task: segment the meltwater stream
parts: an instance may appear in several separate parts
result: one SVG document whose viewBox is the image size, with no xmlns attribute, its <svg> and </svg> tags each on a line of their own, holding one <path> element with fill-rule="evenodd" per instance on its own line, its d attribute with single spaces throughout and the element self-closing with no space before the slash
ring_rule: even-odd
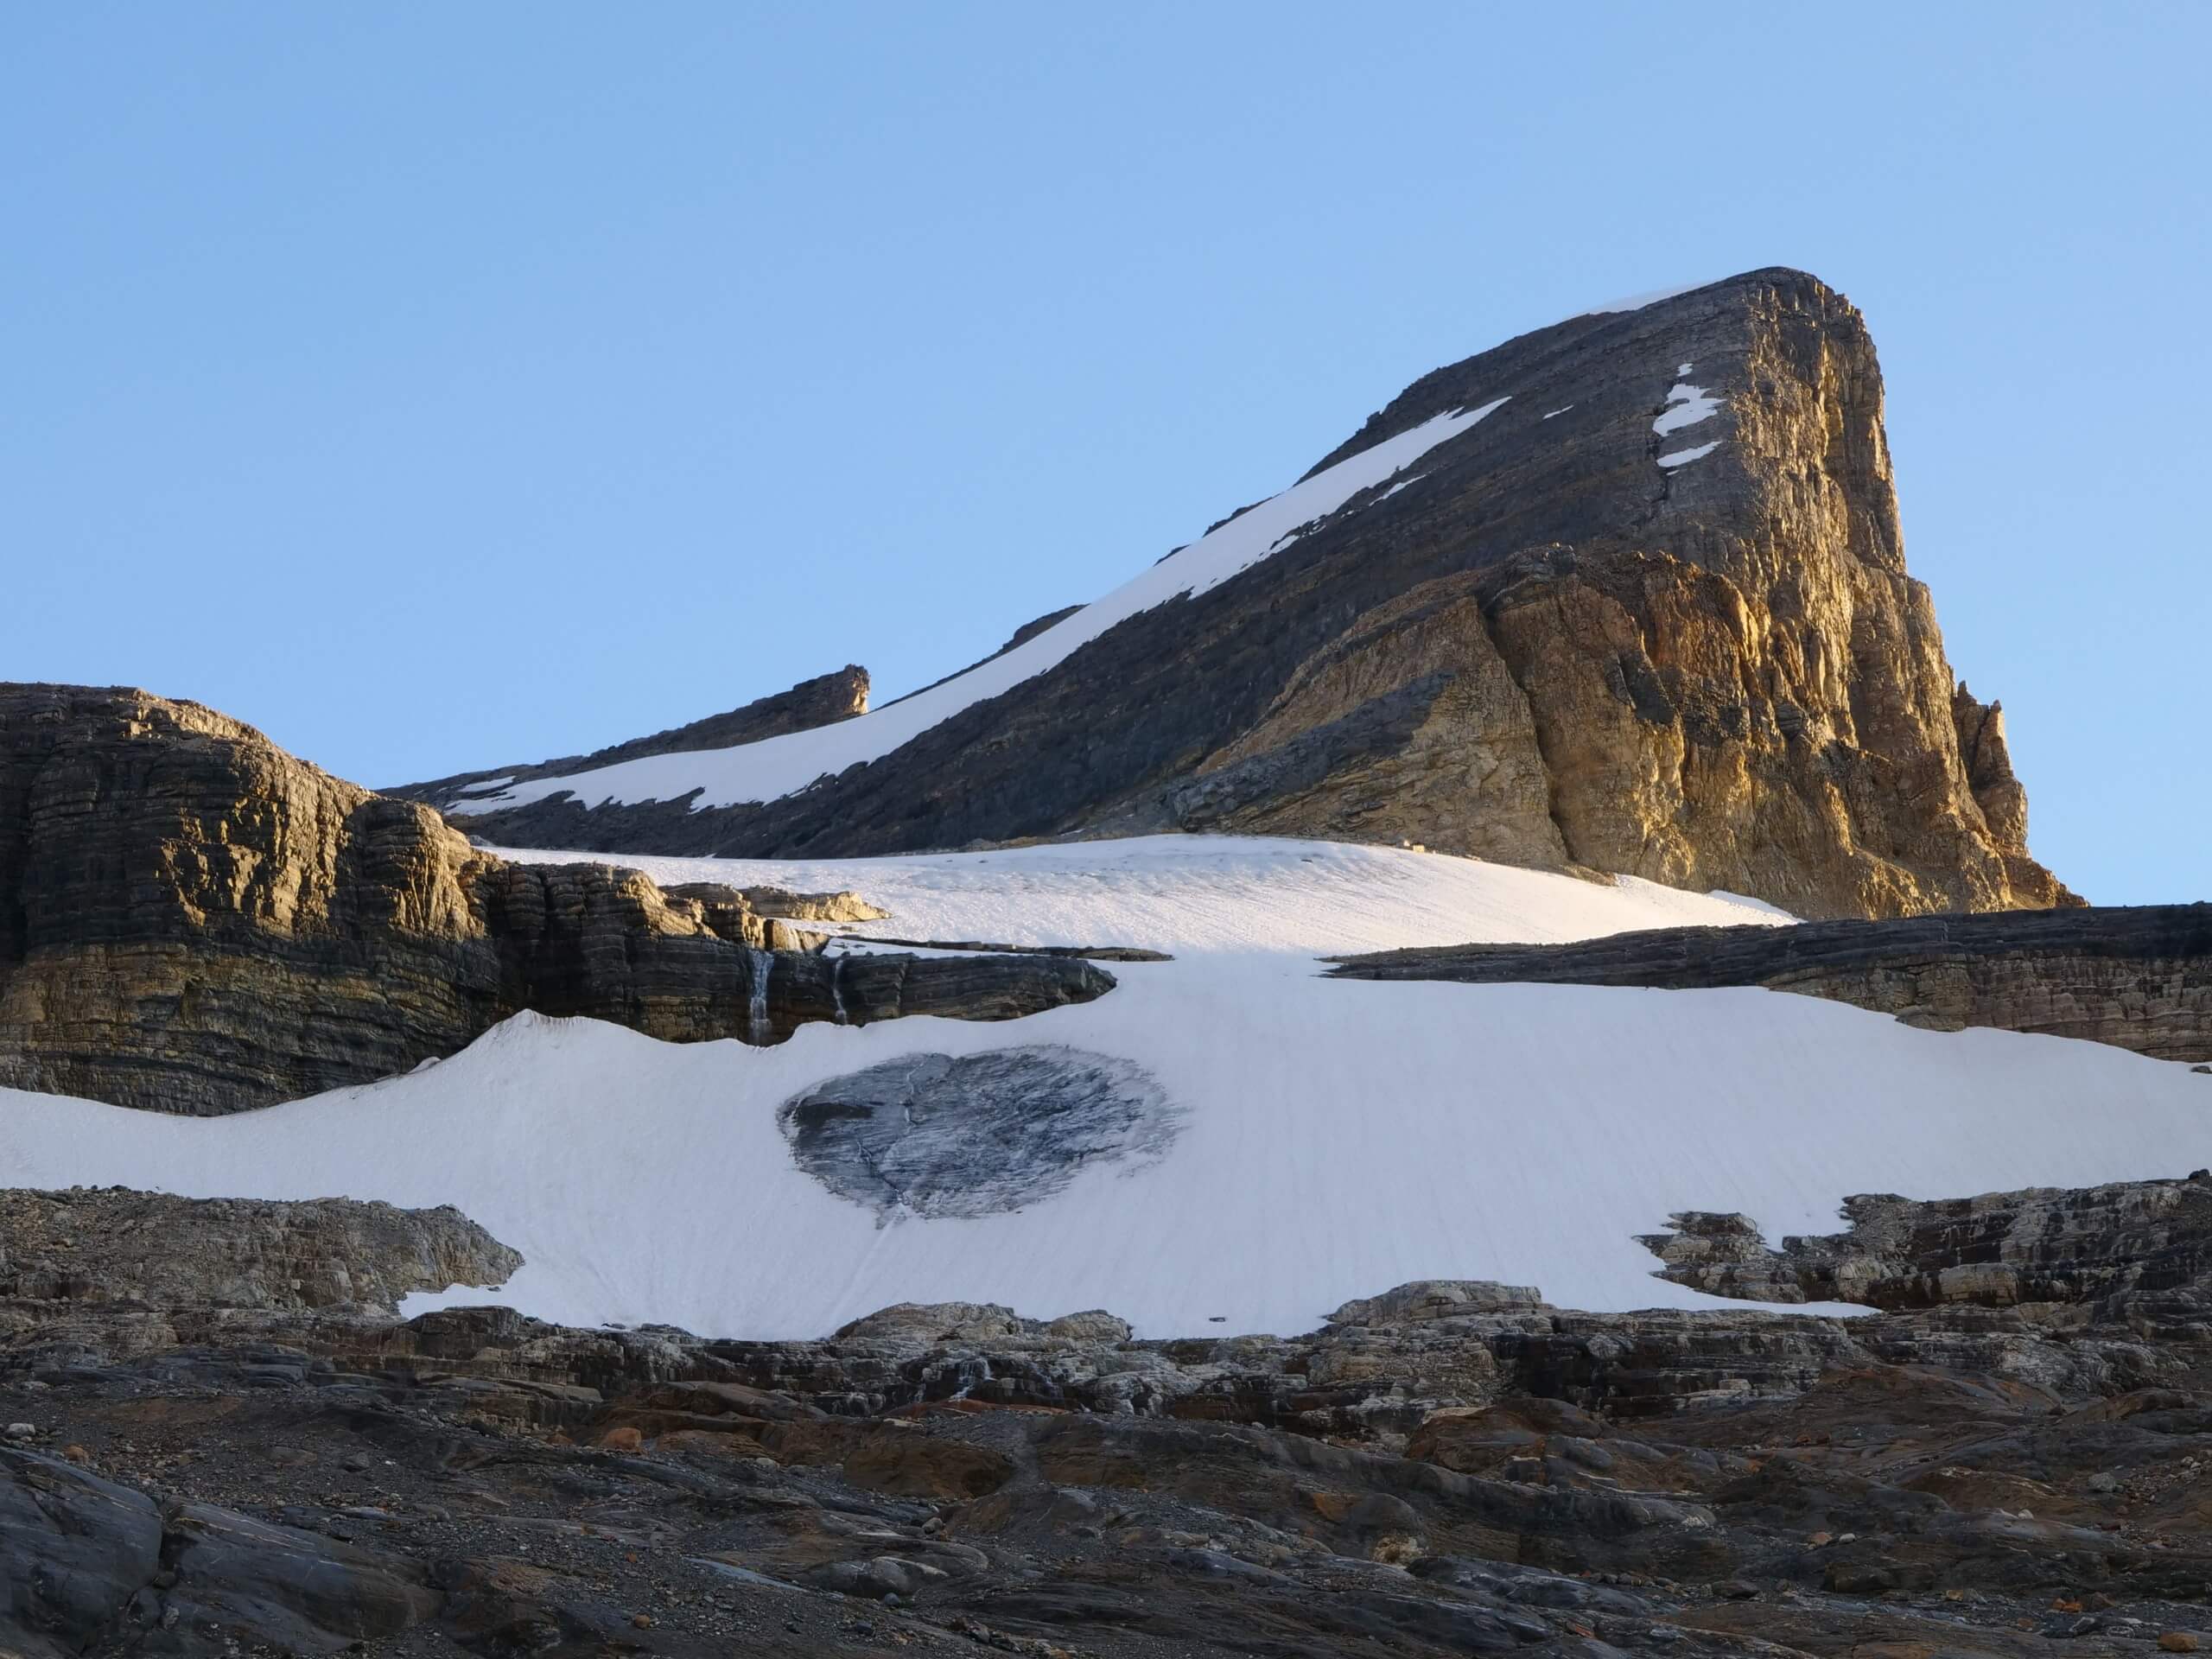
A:
<svg viewBox="0 0 2212 1659">
<path fill-rule="evenodd" d="M 767 1002 L 769 979 L 775 961 L 772 951 L 755 950 L 749 952 L 752 968 L 748 1014 L 748 1041 L 755 1046 L 768 1046 L 774 1033 L 769 1019 Z"/>
</svg>

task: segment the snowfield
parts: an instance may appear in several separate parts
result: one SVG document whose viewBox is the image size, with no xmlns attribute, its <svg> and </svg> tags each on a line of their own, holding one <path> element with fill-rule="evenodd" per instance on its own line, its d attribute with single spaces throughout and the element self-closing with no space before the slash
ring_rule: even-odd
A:
<svg viewBox="0 0 2212 1659">
<path fill-rule="evenodd" d="M 453 1058 L 390 1080 L 223 1120 L 175 1119 L 20 1091 L 0 1102 L 0 1160 L 10 1185 L 122 1184 L 191 1194 L 291 1198 L 339 1194 L 462 1208 L 528 1261 L 495 1298 L 470 1289 L 411 1299 L 410 1308 L 496 1300 L 568 1323 L 661 1321 L 733 1337 L 812 1337 L 893 1301 L 993 1300 L 1035 1316 L 1105 1306 L 1153 1336 L 1309 1330 L 1342 1301 L 1421 1277 L 1484 1277 L 1540 1287 L 1554 1303 L 1597 1309 L 1713 1304 L 1658 1279 L 1637 1238 L 1681 1208 L 1743 1210 L 1778 1234 L 1832 1230 L 1845 1193 L 1887 1190 L 1919 1197 L 2177 1174 L 2212 1162 L 2212 1084 L 2186 1069 L 2090 1044 L 1986 1031 L 1934 1034 L 1851 1007 L 1780 993 L 1336 982 L 1319 977 L 1317 954 L 1396 944 L 1563 938 L 1684 922 L 1774 923 L 1770 909 L 1626 881 L 1610 887 L 1434 855 L 1287 841 L 1167 837 L 936 857 L 798 864 L 637 860 L 659 874 L 858 889 L 895 913 L 859 930 L 922 937 L 1145 945 L 1177 952 L 1173 963 L 1112 964 L 1120 988 L 1094 1003 L 997 1025 L 912 1018 L 859 1029 L 810 1025 L 780 1047 L 660 1044 L 611 1025 L 518 1016 Z M 1180 1114 L 1164 1156 L 1081 1166 L 1055 1196 L 1008 1213 L 888 1221 L 801 1172 L 778 1123 L 778 1105 L 823 1081 L 908 1054 L 969 1055 L 1058 1045 L 1142 1067 Z"/>
<path fill-rule="evenodd" d="M 1178 954 L 1255 951 L 1288 954 L 1296 974 L 1312 973 L 1315 956 L 1475 941 L 1560 942 L 1640 929 L 1683 925 L 1782 923 L 1795 918 L 1759 900 L 1724 894 L 1700 895 L 1625 876 L 1604 884 L 1477 860 L 1299 838 L 1168 835 L 1033 846 L 991 852 L 818 861 L 627 856 L 618 861 L 666 885 L 700 881 L 775 886 L 802 892 L 854 889 L 893 913 L 890 919 L 829 931 L 1016 944 L 1135 945 Z M 492 848 L 518 862 L 567 862 L 583 856 L 571 852 Z"/>
<path fill-rule="evenodd" d="M 1340 512 L 1362 493 L 1390 480 L 1433 449 L 1469 429 L 1510 400 L 1500 398 L 1478 407 L 1450 411 L 1361 451 L 1257 504 L 1154 564 L 1132 581 L 1020 645 L 939 683 L 845 721 L 721 749 L 657 755 L 570 774 L 481 791 L 444 809 L 450 816 L 487 811 L 570 792 L 587 805 L 677 799 L 698 790 L 692 810 L 779 798 L 857 763 L 880 759 L 968 707 L 999 696 L 1057 665 L 1080 647 L 1127 619 L 1175 599 L 1204 593 L 1290 544 L 1310 526 Z"/>
</svg>

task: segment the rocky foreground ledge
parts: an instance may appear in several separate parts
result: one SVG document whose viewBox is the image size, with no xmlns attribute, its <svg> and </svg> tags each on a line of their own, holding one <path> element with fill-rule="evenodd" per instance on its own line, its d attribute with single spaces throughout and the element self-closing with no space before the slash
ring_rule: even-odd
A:
<svg viewBox="0 0 2212 1659">
<path fill-rule="evenodd" d="M 1345 1305 L 1311 1336 L 1140 1341 L 1107 1313 L 1035 1321 L 986 1305 L 890 1308 L 819 1341 L 725 1342 L 667 1330 L 563 1330 L 489 1307 L 396 1319 L 390 1299 L 452 1271 L 506 1272 L 510 1258 L 457 1216 L 343 1205 L 216 1206 L 116 1192 L 0 1196 L 0 1651 L 65 1654 L 393 1653 L 1439 1655 L 1471 1652 L 2027 1656 L 2192 1651 L 2212 1623 L 2212 1299 L 2203 1268 L 2212 1179 L 1867 1211 L 1859 1255 L 1904 1255 L 1942 1288 L 1907 1311 L 1847 1319 L 1730 1309 L 1594 1316 L 1548 1306 L 1534 1289 L 1438 1281 Z M 2033 1267 L 2036 1277 L 1954 1272 L 1978 1262 Z M 1830 1273 L 1822 1290 L 1883 1281 Z"/>
<path fill-rule="evenodd" d="M 667 1040 L 779 1041 L 806 1020 L 863 1023 L 912 1014 L 1000 1020 L 1098 997 L 1116 982 L 1091 963 L 1033 957 L 945 958 L 892 954 L 830 962 L 809 950 L 810 937 L 753 901 L 787 902 L 802 915 L 880 915 L 850 895 L 791 894 L 702 884 L 664 891 L 640 872 L 603 864 L 520 865 L 481 852 L 426 805 L 377 796 L 293 758 L 252 728 L 200 705 L 123 689 L 0 684 L 0 1084 L 195 1116 L 231 1112 L 391 1076 L 456 1051 L 521 1010 L 609 1020 Z"/>
<path fill-rule="evenodd" d="M 1371 979 L 1576 983 L 1685 989 L 1754 985 L 1817 995 L 1892 1014 L 1909 1023 L 1943 1031 L 1985 1026 L 2095 1040 L 2168 1060 L 2212 1062 L 2212 903 L 2175 906 L 2098 907 L 1810 923 L 1783 927 L 1692 927 L 1644 931 L 1562 944 L 1468 945 L 1394 950 L 1338 959 L 1337 976 Z"/>
</svg>

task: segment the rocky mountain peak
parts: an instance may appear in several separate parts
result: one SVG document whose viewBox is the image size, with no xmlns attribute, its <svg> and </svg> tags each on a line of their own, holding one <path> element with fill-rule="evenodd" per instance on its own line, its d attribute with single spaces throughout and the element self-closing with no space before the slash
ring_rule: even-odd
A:
<svg viewBox="0 0 2212 1659">
<path fill-rule="evenodd" d="M 1030 636 L 995 671 L 931 688 L 944 717 L 856 728 L 812 772 L 788 762 L 749 796 L 746 749 L 721 749 L 692 776 L 584 766 L 573 790 L 507 786 L 466 804 L 474 827 L 510 843 L 753 855 L 878 854 L 1027 838 L 1179 830 L 1268 832 L 1419 844 L 1540 867 L 1581 866 L 1757 895 L 1814 917 L 2050 906 L 2072 897 L 2027 851 L 2024 801 L 1995 715 L 1956 686 L 1928 590 L 1908 575 L 1885 429 L 1882 375 L 1865 321 L 1847 299 L 1805 272 L 1767 268 L 1637 307 L 1572 317 L 1421 377 L 1317 464 L 1291 493 L 1235 517 L 1160 567 L 1200 571 L 1217 542 L 1306 500 L 1315 514 L 1199 579 L 1141 603 L 1116 595 Z"/>
</svg>

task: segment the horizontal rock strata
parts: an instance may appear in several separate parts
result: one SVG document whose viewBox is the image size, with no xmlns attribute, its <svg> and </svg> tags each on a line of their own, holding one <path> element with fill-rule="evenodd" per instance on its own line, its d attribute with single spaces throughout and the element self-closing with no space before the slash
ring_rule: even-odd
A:
<svg viewBox="0 0 2212 1659">
<path fill-rule="evenodd" d="M 1662 1276 L 1711 1294 L 1772 1302 L 1840 1301 L 1894 1310 L 1951 1306 L 2090 1305 L 2103 1323 L 2201 1319 L 2202 1288 L 2212 1274 L 2212 1173 L 2200 1172 L 2188 1179 L 2111 1184 L 2086 1189 L 2029 1189 L 1959 1199 L 1915 1202 L 1892 1194 L 1857 1195 L 1842 1204 L 1850 1230 L 1830 1236 L 1789 1236 L 1779 1251 L 1767 1248 L 1753 1219 L 1742 1215 L 1690 1212 L 1672 1218 L 1678 1230 L 1645 1239 L 1664 1264 Z"/>
<path fill-rule="evenodd" d="M 1342 959 L 1334 974 L 1351 978 L 1503 982 L 1579 983 L 1677 988 L 1760 986 L 1840 1000 L 1936 1030 L 1986 1027 L 2090 1039 L 2170 1060 L 2212 1061 L 2212 904 L 2075 908 L 2006 914 L 1824 922 L 1781 927 L 1686 928 L 1645 931 L 1563 944 L 1467 945 L 1395 950 Z"/>
<path fill-rule="evenodd" d="M 391 1075 L 457 1050 L 518 1010 L 610 1020 L 665 1039 L 779 1040 L 805 1020 L 873 1020 L 914 1012 L 997 1020 L 1098 995 L 1114 982 L 1089 963 L 1037 958 L 873 957 L 832 963 L 803 952 L 798 931 L 760 916 L 737 889 L 700 886 L 665 893 L 641 873 L 604 865 L 515 865 L 479 851 L 425 805 L 375 796 L 293 759 L 251 728 L 200 706 L 124 690 L 0 686 L 0 1084 L 194 1115 L 232 1111 Z"/>
</svg>

